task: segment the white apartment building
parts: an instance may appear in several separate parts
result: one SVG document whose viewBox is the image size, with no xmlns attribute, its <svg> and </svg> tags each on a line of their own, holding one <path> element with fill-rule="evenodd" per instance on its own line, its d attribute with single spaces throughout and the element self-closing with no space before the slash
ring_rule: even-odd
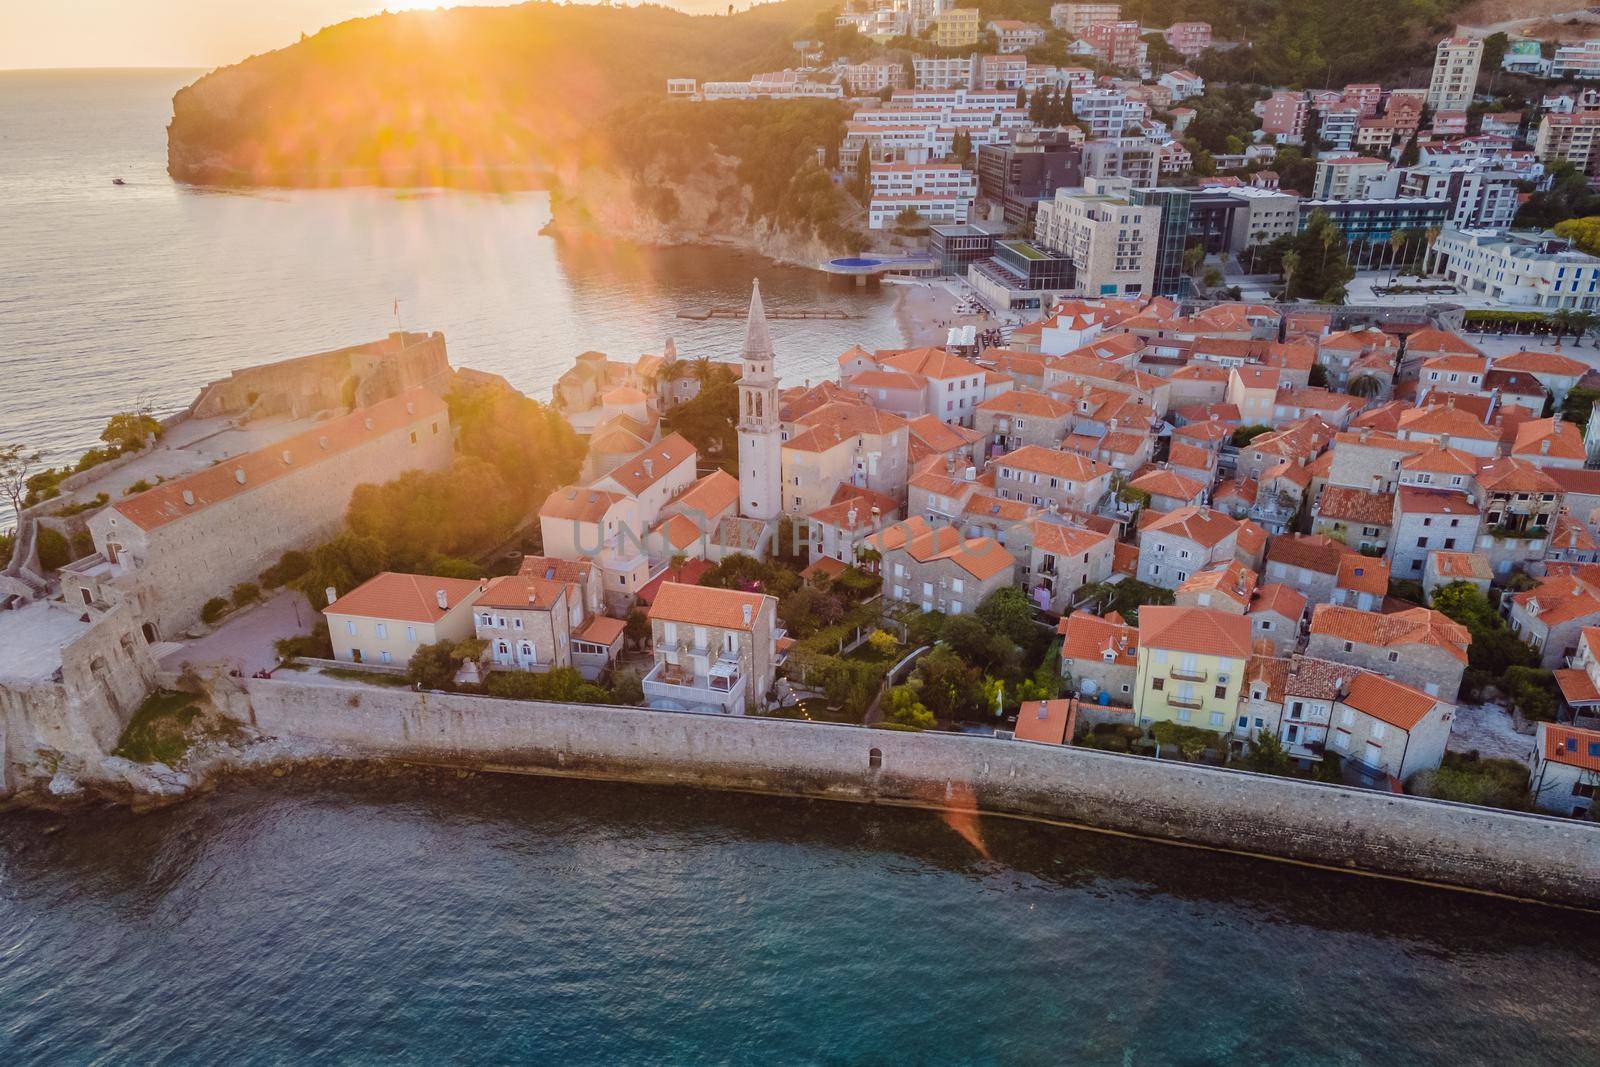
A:
<svg viewBox="0 0 1600 1067">
<path fill-rule="evenodd" d="M 1099 22 L 1115 22 L 1121 20 L 1120 3 L 1081 2 L 1083 3 L 1059 3 L 1051 5 L 1050 16 L 1053 25 L 1071 34 L 1080 35 L 1088 25 Z"/>
<path fill-rule="evenodd" d="M 1518 176 L 1510 171 L 1464 161 L 1453 161 L 1446 157 L 1435 157 L 1427 163 L 1402 172 L 1400 190 L 1401 196 L 1451 200 L 1453 206 L 1449 224 L 1458 229 L 1504 230 L 1510 227 L 1518 209 Z"/>
<path fill-rule="evenodd" d="M 1045 30 L 1038 25 L 1018 20 L 992 20 L 987 25 L 987 29 L 996 35 L 998 51 L 1003 54 L 1019 53 L 1043 43 L 1045 36 Z"/>
<path fill-rule="evenodd" d="M 1035 227 L 1038 243 L 1058 251 L 1072 259 L 1076 274 L 1076 287 L 1081 294 L 1092 297 L 1145 295 L 1151 291 L 1161 214 L 1160 206 L 1131 204 L 1126 197 L 1108 195 L 1107 190 L 1117 187 L 1089 177 L 1082 191 L 1058 190 L 1054 200 L 1041 202 Z"/>
<path fill-rule="evenodd" d="M 1145 114 L 1142 107 L 1131 107 L 1125 95 L 1119 90 L 1100 88 L 1090 88 L 1082 90 L 1074 90 L 1072 100 L 1073 114 L 1093 139 L 1120 138 L 1128 126 L 1133 124 Z"/>
<path fill-rule="evenodd" d="M 1323 110 L 1318 132 L 1319 138 L 1337 150 L 1348 150 L 1352 147 L 1359 126 L 1360 114 L 1359 108 L 1353 105 L 1344 105 L 1340 104 Z"/>
<path fill-rule="evenodd" d="M 703 82 L 700 87 L 700 97 L 704 100 L 747 99 L 790 99 L 809 98 L 844 99 L 844 86 L 840 84 L 808 81 L 796 70 L 754 75 L 749 81 Z"/>
<path fill-rule="evenodd" d="M 1558 79 L 1600 79 L 1600 39 L 1591 39 L 1578 44 L 1563 45 L 1556 48 L 1551 64 L 1551 77 Z"/>
<path fill-rule="evenodd" d="M 878 93 L 887 88 L 903 89 L 905 81 L 905 67 L 901 64 L 882 59 L 876 59 L 861 63 L 845 65 L 841 78 L 852 94 L 861 95 Z"/>
<path fill-rule="evenodd" d="M 1427 106 L 1434 111 L 1467 111 L 1472 102 L 1483 50 L 1483 40 L 1477 37 L 1451 36 L 1440 41 L 1436 47 L 1436 56 L 1426 99 Z"/>
<path fill-rule="evenodd" d="M 1516 307 L 1534 308 L 1600 310 L 1600 259 L 1572 249 L 1570 243 L 1551 234 L 1530 234 L 1448 228 L 1444 229 L 1428 254 L 1428 272 L 1453 282 L 1471 293 L 1485 294 L 1499 302 Z"/>
<path fill-rule="evenodd" d="M 972 76 L 972 57 L 916 56 L 913 60 L 915 83 L 918 89 L 948 89 L 965 88 L 970 85 Z"/>
<path fill-rule="evenodd" d="M 1323 200 L 1346 200 L 1367 199 L 1382 194 L 1371 187 L 1374 181 L 1382 179 L 1389 169 L 1389 161 L 1367 156 L 1348 156 L 1318 160 L 1311 198 Z"/>
<path fill-rule="evenodd" d="M 925 223 L 966 223 L 978 191 L 976 174 L 954 163 L 920 163 L 892 162 L 873 164 L 870 173 L 872 193 L 869 205 L 869 228 L 875 230 L 892 228 L 899 214 L 909 208 L 914 209 Z"/>
</svg>

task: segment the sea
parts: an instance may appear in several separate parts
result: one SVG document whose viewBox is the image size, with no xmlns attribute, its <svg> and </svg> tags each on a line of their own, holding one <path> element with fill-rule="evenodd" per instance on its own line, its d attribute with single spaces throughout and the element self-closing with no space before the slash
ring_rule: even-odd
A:
<svg viewBox="0 0 1600 1067">
<path fill-rule="evenodd" d="M 1592 914 L 1003 818 L 948 820 L 932 813 L 837 803 L 512 776 L 381 771 L 226 782 L 214 793 L 152 814 L 0 815 L 0 1064 L 747 1064 L 1468 1065 L 1600 1063 L 1600 924 Z M 543 199 L 388 193 L 206 193 L 174 187 L 162 173 L 162 122 L 184 72 L 2 74 L 0 84 L 0 440 L 25 438 L 60 455 L 91 443 L 105 415 L 141 395 L 170 410 L 229 368 L 364 340 L 389 329 L 397 297 L 406 327 L 444 330 L 456 362 L 495 371 L 537 393 L 581 350 L 631 357 L 673 337 L 690 354 L 733 355 L 739 324 L 677 320 L 678 307 L 739 301 L 757 275 L 776 306 L 829 304 L 857 316 L 844 322 L 782 323 L 776 333 L 785 375 L 826 374 L 843 345 L 898 343 L 887 296 L 835 293 L 810 274 L 716 249 L 575 253 L 541 237 Z"/>
</svg>

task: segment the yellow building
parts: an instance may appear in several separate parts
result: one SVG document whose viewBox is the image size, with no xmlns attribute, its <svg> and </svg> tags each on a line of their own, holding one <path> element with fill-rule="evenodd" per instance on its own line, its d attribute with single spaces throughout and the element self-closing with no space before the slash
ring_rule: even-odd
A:
<svg viewBox="0 0 1600 1067">
<path fill-rule="evenodd" d="M 1140 725 L 1166 721 L 1220 732 L 1229 728 L 1237 712 L 1245 667 L 1250 654 L 1250 621 L 1247 617 L 1204 608 L 1146 605 L 1139 610 L 1139 634 L 1134 706 Z"/>
<path fill-rule="evenodd" d="M 980 36 L 980 11 L 976 8 L 954 8 L 940 14 L 935 20 L 933 40 L 937 46 L 949 48 L 974 46 L 978 43 Z"/>
<path fill-rule="evenodd" d="M 472 606 L 484 589 L 483 582 L 391 572 L 382 572 L 344 596 L 331 601 L 324 611 L 336 660 L 405 667 L 420 646 L 445 641 L 459 642 L 475 635 Z"/>
</svg>

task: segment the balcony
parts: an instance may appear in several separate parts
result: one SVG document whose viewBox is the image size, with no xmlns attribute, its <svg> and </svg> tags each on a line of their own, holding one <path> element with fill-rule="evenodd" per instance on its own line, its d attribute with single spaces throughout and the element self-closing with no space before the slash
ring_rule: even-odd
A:
<svg viewBox="0 0 1600 1067">
<path fill-rule="evenodd" d="M 1185 697 L 1169 694 L 1166 699 L 1169 706 L 1195 710 L 1200 710 L 1203 706 L 1203 701 L 1198 697 Z"/>
<path fill-rule="evenodd" d="M 1204 682 L 1208 680 L 1209 676 L 1208 672 L 1197 667 L 1191 669 L 1180 667 L 1174 667 L 1169 672 L 1169 677 L 1175 680 L 1194 682 Z"/>
<path fill-rule="evenodd" d="M 711 662 L 705 673 L 696 673 L 695 669 L 660 660 L 643 680 L 645 696 L 650 706 L 667 709 L 741 715 L 744 711 L 746 683 L 736 656 L 725 656 Z"/>
</svg>

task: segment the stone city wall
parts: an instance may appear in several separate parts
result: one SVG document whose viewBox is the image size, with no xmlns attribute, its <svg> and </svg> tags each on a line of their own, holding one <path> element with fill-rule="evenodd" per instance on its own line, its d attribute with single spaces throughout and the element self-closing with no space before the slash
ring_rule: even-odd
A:
<svg viewBox="0 0 1600 1067">
<path fill-rule="evenodd" d="M 270 735 L 337 743 L 355 754 L 435 761 L 501 770 L 767 791 L 792 795 L 958 807 L 1022 815 L 1553 901 L 1600 905 L 1600 827 L 1584 823 L 1074 748 L 938 733 L 907 733 L 762 718 L 707 716 L 632 708 L 533 703 L 379 688 L 251 679 L 222 702 Z"/>
</svg>

